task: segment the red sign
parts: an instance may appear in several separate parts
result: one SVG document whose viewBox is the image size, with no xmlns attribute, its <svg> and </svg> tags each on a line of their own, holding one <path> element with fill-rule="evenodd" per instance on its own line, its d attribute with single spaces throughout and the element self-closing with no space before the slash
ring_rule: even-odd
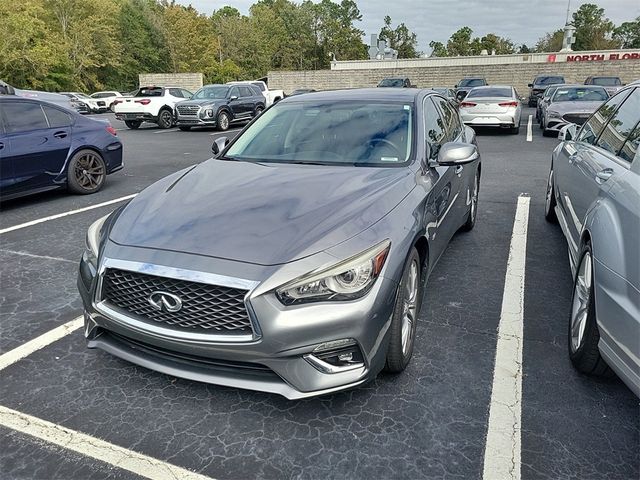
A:
<svg viewBox="0 0 640 480">
<path fill-rule="evenodd" d="M 557 58 L 556 54 L 549 54 L 548 57 L 547 61 L 550 62 L 556 62 L 556 58 Z"/>
<path fill-rule="evenodd" d="M 630 60 L 628 59 L 636 60 L 640 59 L 640 53 L 636 52 L 631 53 L 627 53 L 593 54 L 585 54 L 567 55 L 566 60 L 568 62 L 600 61 L 609 60 Z M 604 58 L 608 56 L 608 58 Z"/>
</svg>

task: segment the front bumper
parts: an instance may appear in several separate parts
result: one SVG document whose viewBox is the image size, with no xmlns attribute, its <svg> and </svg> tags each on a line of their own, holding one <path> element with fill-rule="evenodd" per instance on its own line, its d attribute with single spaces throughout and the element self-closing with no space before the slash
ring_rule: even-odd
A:
<svg viewBox="0 0 640 480">
<path fill-rule="evenodd" d="M 591 114 L 566 114 L 561 117 L 548 117 L 546 123 L 545 129 L 548 131 L 558 132 L 565 126 L 572 123 L 578 125 L 582 125 L 589 118 Z"/>
<path fill-rule="evenodd" d="M 99 348 L 138 365 L 170 375 L 202 382 L 232 387 L 276 393 L 291 399 L 296 399 L 320 395 L 357 386 L 375 377 L 384 366 L 388 336 L 397 288 L 396 281 L 380 276 L 368 294 L 357 300 L 346 302 L 327 302 L 285 307 L 269 292 L 253 296 L 254 287 L 244 299 L 254 327 L 254 336 L 236 341 L 224 341 L 219 335 L 203 333 L 193 334 L 193 330 L 183 332 L 164 328 L 154 321 L 128 318 L 106 307 L 96 295 L 100 278 L 92 265 L 82 259 L 77 283 L 84 304 L 85 332 L 89 348 Z M 353 368 L 328 374 L 305 357 L 324 344 L 345 339 L 354 340 L 364 360 Z M 145 269 L 152 268 L 147 263 Z"/>
<path fill-rule="evenodd" d="M 202 118 L 191 116 L 178 116 L 176 120 L 176 125 L 179 126 L 213 126 L 213 127 L 217 126 L 217 122 L 215 117 L 213 118 L 202 119 Z"/>
</svg>

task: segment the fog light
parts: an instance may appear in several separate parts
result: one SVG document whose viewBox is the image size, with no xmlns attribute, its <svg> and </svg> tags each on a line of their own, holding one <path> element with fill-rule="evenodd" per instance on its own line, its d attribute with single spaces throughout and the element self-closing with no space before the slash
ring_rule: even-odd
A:
<svg viewBox="0 0 640 480">
<path fill-rule="evenodd" d="M 353 370 L 360 368 L 364 368 L 364 358 L 360 349 L 354 339 L 346 339 L 324 343 L 315 348 L 312 353 L 304 356 L 307 361 L 318 370 L 324 373 L 333 374 Z"/>
</svg>

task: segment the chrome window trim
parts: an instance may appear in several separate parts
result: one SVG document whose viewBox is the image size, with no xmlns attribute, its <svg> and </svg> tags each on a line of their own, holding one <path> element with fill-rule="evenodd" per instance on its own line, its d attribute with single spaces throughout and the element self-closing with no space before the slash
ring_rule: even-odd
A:
<svg viewBox="0 0 640 480">
<path fill-rule="evenodd" d="M 249 301 L 250 295 L 260 282 L 211 273 L 140 262 L 116 259 L 103 258 L 100 263 L 96 288 L 93 300 L 93 306 L 98 312 L 116 322 L 128 327 L 160 338 L 197 343 L 241 343 L 254 342 L 260 339 L 262 335 L 255 317 L 254 311 Z M 166 328 L 159 323 L 155 325 L 124 313 L 119 309 L 102 299 L 102 285 L 105 272 L 107 268 L 113 268 L 162 277 L 201 283 L 225 287 L 247 290 L 244 300 L 245 307 L 253 330 L 253 334 L 233 335 L 225 335 L 206 333 L 196 333 Z"/>
</svg>

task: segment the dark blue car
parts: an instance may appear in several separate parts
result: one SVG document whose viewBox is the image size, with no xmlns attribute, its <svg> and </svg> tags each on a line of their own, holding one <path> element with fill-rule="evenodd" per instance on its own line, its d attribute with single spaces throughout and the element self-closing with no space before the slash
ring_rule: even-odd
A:
<svg viewBox="0 0 640 480">
<path fill-rule="evenodd" d="M 71 110 L 41 100 L 7 96 L 0 98 L 0 196 L 3 200 L 37 192 L 63 187 L 76 194 L 91 194 L 101 189 L 105 182 L 106 176 L 123 168 L 122 157 L 122 144 L 117 137 L 116 131 L 106 122 L 84 117 Z"/>
</svg>

